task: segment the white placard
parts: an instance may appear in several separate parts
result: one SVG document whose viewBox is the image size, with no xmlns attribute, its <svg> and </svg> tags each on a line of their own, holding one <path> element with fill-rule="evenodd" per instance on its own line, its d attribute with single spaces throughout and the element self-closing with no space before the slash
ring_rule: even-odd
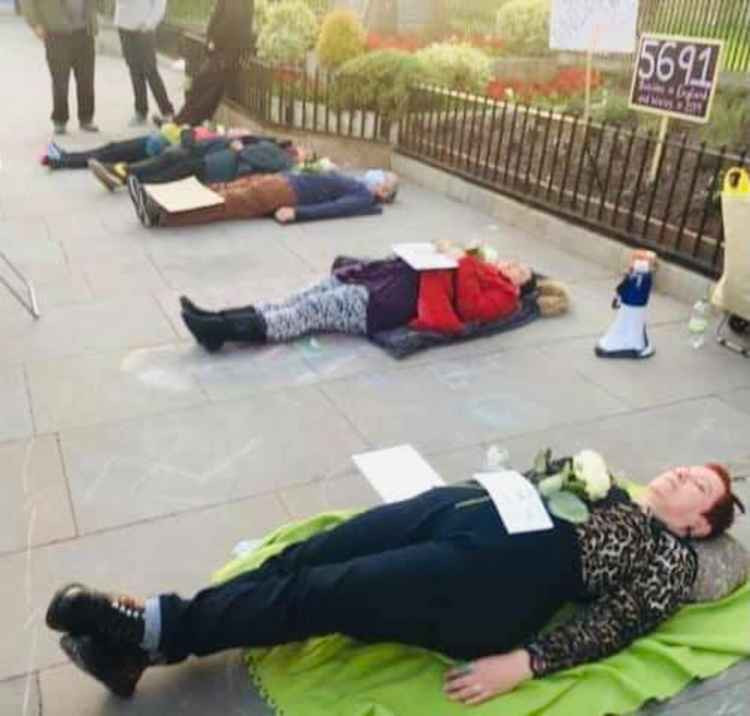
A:
<svg viewBox="0 0 750 716">
<path fill-rule="evenodd" d="M 508 470 L 495 472 L 474 474 L 474 479 L 486 488 L 509 534 L 548 530 L 554 526 L 537 490 L 524 476 L 515 471 Z"/>
<path fill-rule="evenodd" d="M 434 487 L 444 486 L 445 482 L 411 445 L 402 445 L 396 447 L 355 455 L 351 458 L 386 504 L 411 498 Z"/>
<path fill-rule="evenodd" d="M 638 12 L 638 0 L 553 0 L 550 21 L 550 48 L 558 50 L 589 51 L 604 53 L 633 53 L 635 49 Z"/>
<path fill-rule="evenodd" d="M 406 243 L 393 245 L 392 248 L 395 254 L 401 258 L 413 268 L 418 271 L 425 270 L 452 269 L 457 268 L 458 264 L 456 260 L 438 251 L 433 243 L 425 242 L 423 243 Z"/>
<path fill-rule="evenodd" d="M 194 176 L 177 181 L 160 184 L 144 184 L 144 190 L 157 204 L 170 213 L 193 210 L 221 205 L 226 201 L 222 196 L 200 183 Z"/>
</svg>

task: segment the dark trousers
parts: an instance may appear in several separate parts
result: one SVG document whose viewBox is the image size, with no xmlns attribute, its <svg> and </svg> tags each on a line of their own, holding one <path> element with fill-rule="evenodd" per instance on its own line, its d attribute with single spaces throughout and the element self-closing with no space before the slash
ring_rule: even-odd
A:
<svg viewBox="0 0 750 716">
<path fill-rule="evenodd" d="M 202 157 L 196 156 L 187 149 L 170 149 L 155 157 L 129 165 L 128 173 L 134 175 L 143 183 L 165 183 L 194 176 L 202 181 L 205 163 Z"/>
<path fill-rule="evenodd" d="M 510 650 L 539 629 L 563 602 L 581 593 L 580 563 L 574 528 L 566 523 L 548 531 L 508 536 L 491 501 L 475 502 L 482 488 L 456 486 L 432 490 L 410 500 L 374 508 L 335 528 L 290 547 L 255 570 L 243 574 L 223 584 L 203 590 L 190 601 L 171 593 L 160 597 L 162 627 L 159 651 L 168 662 L 238 647 L 264 647 L 336 632 L 367 642 L 396 641 L 437 650 L 460 659 Z"/>
<path fill-rule="evenodd" d="M 154 31 L 148 32 L 132 31 L 120 29 L 119 32 L 123 55 L 129 69 L 135 98 L 135 110 L 138 115 L 144 116 L 148 115 L 148 102 L 147 85 L 152 93 L 162 115 L 170 115 L 174 113 L 174 109 L 168 98 L 164 84 L 157 68 L 155 35 Z"/>
<path fill-rule="evenodd" d="M 223 97 L 227 84 L 237 72 L 239 59 L 242 51 L 222 51 L 216 50 L 210 55 L 198 74 L 194 77 L 184 105 L 175 118 L 176 124 L 196 126 L 213 117 Z"/>
<path fill-rule="evenodd" d="M 65 124 L 69 119 L 68 94 L 70 73 L 74 74 L 76 83 L 78 118 L 81 123 L 87 123 L 93 120 L 94 112 L 94 81 L 95 53 L 94 38 L 87 30 L 83 29 L 68 33 L 49 33 L 45 41 L 47 62 L 51 73 L 53 92 L 53 110 L 51 118 L 54 123 Z"/>
<path fill-rule="evenodd" d="M 148 159 L 146 148 L 148 137 L 140 137 L 135 139 L 109 143 L 100 147 L 91 150 L 78 152 L 63 152 L 60 159 L 52 162 L 55 168 L 66 168 L 70 169 L 87 168 L 89 159 L 95 159 L 101 162 L 108 163 L 124 162 L 129 163 L 139 162 Z"/>
</svg>

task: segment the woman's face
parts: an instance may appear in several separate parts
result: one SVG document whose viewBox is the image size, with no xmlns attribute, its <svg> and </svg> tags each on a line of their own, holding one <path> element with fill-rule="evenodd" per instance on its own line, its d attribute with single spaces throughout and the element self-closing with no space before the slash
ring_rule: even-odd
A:
<svg viewBox="0 0 750 716">
<path fill-rule="evenodd" d="M 703 516 L 726 491 L 724 482 L 713 470 L 705 466 L 675 467 L 657 477 L 648 484 L 647 491 L 649 504 L 660 519 L 677 534 L 699 537 L 707 536 L 710 531 L 710 524 Z"/>
</svg>

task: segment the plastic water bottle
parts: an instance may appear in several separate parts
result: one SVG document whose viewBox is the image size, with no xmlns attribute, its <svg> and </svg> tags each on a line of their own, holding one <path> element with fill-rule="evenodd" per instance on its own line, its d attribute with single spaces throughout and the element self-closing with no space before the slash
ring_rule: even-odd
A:
<svg viewBox="0 0 750 716">
<path fill-rule="evenodd" d="M 482 472 L 496 472 L 506 470 L 510 468 L 510 455 L 508 449 L 495 445 L 491 445 L 487 450 L 485 456 L 485 463 Z"/>
<path fill-rule="evenodd" d="M 711 308 L 707 300 L 701 299 L 694 304 L 688 326 L 689 333 L 691 334 L 691 344 L 695 349 L 699 349 L 705 342 L 705 335 L 708 327 Z"/>
</svg>

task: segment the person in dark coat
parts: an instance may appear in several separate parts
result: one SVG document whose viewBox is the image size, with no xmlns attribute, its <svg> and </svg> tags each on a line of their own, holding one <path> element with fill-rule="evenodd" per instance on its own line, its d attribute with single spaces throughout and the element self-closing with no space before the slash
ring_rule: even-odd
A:
<svg viewBox="0 0 750 716">
<path fill-rule="evenodd" d="M 194 126 L 212 118 L 221 101 L 227 85 L 234 77 L 239 67 L 239 62 L 243 53 L 254 48 L 253 24 L 254 6 L 253 0 L 217 0 L 207 29 L 206 40 L 207 56 L 198 74 L 194 77 L 183 107 L 174 118 L 175 123 Z"/>
</svg>

